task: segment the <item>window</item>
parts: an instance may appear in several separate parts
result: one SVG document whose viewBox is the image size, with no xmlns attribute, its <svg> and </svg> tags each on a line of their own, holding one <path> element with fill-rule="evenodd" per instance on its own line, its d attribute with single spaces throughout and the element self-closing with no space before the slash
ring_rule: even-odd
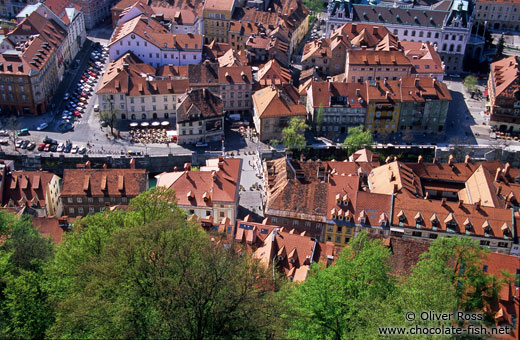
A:
<svg viewBox="0 0 520 340">
<path fill-rule="evenodd" d="M 127 197 L 122 197 L 121 201 L 123 202 L 121 203 L 127 203 L 128 199 Z"/>
<path fill-rule="evenodd" d="M 78 208 L 78 213 L 81 214 L 85 213 L 84 212 L 83 208 L 81 207 Z"/>
<path fill-rule="evenodd" d="M 219 215 L 221 218 L 225 217 L 225 213 L 221 211 L 219 214 Z"/>
<path fill-rule="evenodd" d="M 293 226 L 299 226 L 299 221 L 297 220 L 293 220 Z"/>
<path fill-rule="evenodd" d="M 320 223 L 316 223 L 316 228 L 317 230 L 321 230 L 322 226 L 322 224 Z"/>
<path fill-rule="evenodd" d="M 73 203 L 73 199 L 74 198 L 70 197 L 68 198 L 67 199 L 68 204 L 69 203 Z"/>
<path fill-rule="evenodd" d="M 412 236 L 417 237 L 422 237 L 422 233 L 418 231 L 413 231 L 412 234 Z"/>
<path fill-rule="evenodd" d="M 77 203 L 82 203 L 82 198 L 81 197 L 77 197 Z"/>
<path fill-rule="evenodd" d="M 333 226 L 332 225 L 328 225 L 327 227 L 327 231 L 329 232 L 333 232 Z"/>
<path fill-rule="evenodd" d="M 336 228 L 336 232 L 338 233 L 342 233 L 342 227 L 341 226 L 337 226 Z"/>
<path fill-rule="evenodd" d="M 490 245 L 490 241 L 486 240 L 481 240 L 480 243 L 481 246 L 488 246 Z"/>
<path fill-rule="evenodd" d="M 87 200 L 88 203 L 93 203 L 93 198 L 92 197 L 88 197 Z"/>
<path fill-rule="evenodd" d="M 488 269 L 488 265 L 483 265 L 483 272 L 487 273 Z"/>
<path fill-rule="evenodd" d="M 498 242 L 498 247 L 505 248 L 509 247 L 508 246 L 508 243 L 506 242 Z"/>
<path fill-rule="evenodd" d="M 341 241 L 341 236 L 336 236 L 335 241 L 336 243 L 340 243 Z"/>
<path fill-rule="evenodd" d="M 305 221 L 305 226 L 306 228 L 310 228 L 311 227 L 311 223 L 309 221 Z"/>
<path fill-rule="evenodd" d="M 277 223 L 278 222 L 277 217 L 272 217 L 272 223 Z"/>
<path fill-rule="evenodd" d="M 99 197 L 98 200 L 99 203 L 103 203 L 104 202 L 104 198 L 103 197 Z"/>
<path fill-rule="evenodd" d="M 95 208 L 93 207 L 89 207 L 89 213 L 94 213 L 95 212 Z"/>
<path fill-rule="evenodd" d="M 69 208 L 69 214 L 73 215 L 74 213 L 74 208 Z"/>
</svg>

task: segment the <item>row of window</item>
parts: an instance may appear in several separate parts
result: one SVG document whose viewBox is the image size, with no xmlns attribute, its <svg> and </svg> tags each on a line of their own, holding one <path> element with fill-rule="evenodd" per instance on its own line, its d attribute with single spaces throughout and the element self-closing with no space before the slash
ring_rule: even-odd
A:
<svg viewBox="0 0 520 340">
<path fill-rule="evenodd" d="M 175 54 L 171 54 L 171 59 L 179 60 L 179 57 L 174 55 Z M 200 56 L 196 54 L 193 55 L 193 60 L 197 60 Z M 186 57 L 186 54 L 182 54 L 182 59 L 184 60 L 188 59 Z M 120 52 L 120 50 L 116 50 L 116 54 L 118 57 L 121 53 Z M 153 53 L 149 53 L 149 58 L 153 58 Z M 160 58 L 159 53 L 156 53 L 156 59 Z M 139 57 L 147 57 L 144 55 L 138 54 Z M 164 54 L 164 59 L 168 59 L 167 56 L 167 54 Z"/>
<path fill-rule="evenodd" d="M 505 248 L 509 247 L 509 243 L 507 242 L 498 242 L 497 247 L 501 248 Z M 413 231 L 412 234 L 412 236 L 417 237 L 423 237 L 423 232 L 417 231 Z M 490 241 L 488 240 L 481 240 L 480 243 L 481 246 L 490 246 Z M 434 233 L 429 233 L 428 236 L 428 238 L 432 239 L 436 239 L 438 236 L 438 234 Z M 427 233 L 425 232 L 424 234 L 426 235 Z"/>
<path fill-rule="evenodd" d="M 128 46 L 132 46 L 130 39 L 129 41 L 128 39 L 127 44 Z M 137 47 L 139 47 L 141 42 L 137 41 L 136 44 Z M 123 42 L 121 39 L 120 44 L 120 46 L 123 46 Z M 195 44 L 195 49 L 198 49 L 198 44 Z M 186 43 L 184 48 L 187 49 L 188 47 L 188 43 L 187 45 Z M 147 46 L 147 42 L 144 42 L 144 46 L 146 47 Z M 132 39 L 136 38 L 134 37 L 136 36 L 132 35 Z M 157 52 L 157 57 L 159 57 L 159 55 Z M 167 58 L 167 56 L 165 53 L 165 58 Z M 151 56 L 153 54 L 150 54 L 150 58 Z M 172 57 L 173 59 L 173 55 L 172 53 Z"/>
<path fill-rule="evenodd" d="M 300 225 L 300 221 L 295 219 L 292 222 L 292 226 L 297 227 L 301 226 Z M 282 218 L 280 218 L 280 224 L 282 225 L 284 225 L 291 224 L 287 222 L 289 221 Z M 271 219 L 272 223 L 276 225 L 279 221 L 278 222 L 278 217 L 271 217 Z M 304 225 L 306 228 L 310 228 L 311 226 L 311 222 L 309 221 L 304 221 Z M 322 224 L 317 222 L 315 226 L 317 230 L 321 230 L 322 226 Z"/>
<path fill-rule="evenodd" d="M 98 197 L 97 201 L 100 203 L 111 202 L 115 202 L 115 198 L 113 197 L 106 197 L 108 198 L 102 197 Z M 80 204 L 84 201 L 82 197 L 76 197 L 76 203 Z M 67 199 L 67 203 L 72 204 L 74 203 L 74 198 L 72 197 L 68 197 Z M 87 203 L 92 203 L 94 202 L 94 198 L 92 197 L 87 197 L 86 200 Z M 121 202 L 126 204 L 128 200 L 127 197 L 121 197 Z"/>
</svg>

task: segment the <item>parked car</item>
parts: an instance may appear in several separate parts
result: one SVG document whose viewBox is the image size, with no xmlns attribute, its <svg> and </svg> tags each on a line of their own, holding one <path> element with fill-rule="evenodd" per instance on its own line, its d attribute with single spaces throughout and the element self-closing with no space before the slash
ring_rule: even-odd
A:
<svg viewBox="0 0 520 340">
<path fill-rule="evenodd" d="M 0 138 L 0 145 L 9 145 L 9 141 L 8 138 Z"/>
<path fill-rule="evenodd" d="M 208 145 L 209 144 L 205 143 L 199 141 L 199 142 L 196 143 L 196 147 L 207 147 Z"/>
<path fill-rule="evenodd" d="M 43 143 L 48 144 L 57 144 L 57 141 L 52 139 L 47 136 L 46 136 L 43 141 Z"/>
<path fill-rule="evenodd" d="M 54 144 L 50 146 L 50 150 L 51 152 L 55 152 L 57 149 L 57 145 Z"/>
<path fill-rule="evenodd" d="M 23 149 L 26 149 L 30 142 L 31 141 L 25 140 L 24 140 L 21 145 L 22 150 Z"/>
<path fill-rule="evenodd" d="M 29 135 L 29 130 L 26 128 L 24 128 L 20 130 L 17 132 L 18 137 L 19 136 L 24 136 Z"/>
<path fill-rule="evenodd" d="M 100 123 L 102 127 L 107 127 L 108 125 L 109 124 L 105 121 L 103 119 Z"/>
<path fill-rule="evenodd" d="M 63 152 L 65 146 L 64 143 L 60 143 L 57 147 L 57 150 L 55 151 L 59 152 Z"/>
<path fill-rule="evenodd" d="M 17 140 L 15 143 L 15 148 L 20 148 L 23 142 L 22 140 Z"/>
<path fill-rule="evenodd" d="M 80 154 L 85 154 L 87 150 L 86 147 L 82 147 L 78 152 Z"/>
<path fill-rule="evenodd" d="M 43 151 L 46 145 L 47 144 L 42 143 L 40 144 L 39 145 L 37 149 L 39 151 Z"/>
<path fill-rule="evenodd" d="M 71 153 L 74 154 L 78 153 L 79 149 L 79 146 L 75 145 L 74 145 L 71 150 Z"/>
<path fill-rule="evenodd" d="M 30 142 L 27 146 L 27 150 L 31 150 L 35 149 L 36 145 L 36 143 L 32 142 Z"/>
<path fill-rule="evenodd" d="M 38 131 L 41 131 L 47 128 L 48 126 L 48 124 L 44 122 L 45 123 L 40 124 L 37 128 Z"/>
<path fill-rule="evenodd" d="M 68 100 L 70 95 L 68 94 L 70 93 L 65 93 L 64 98 L 64 100 Z"/>
<path fill-rule="evenodd" d="M 45 144 L 44 151 L 45 152 L 49 152 L 50 150 L 51 144 Z"/>
<path fill-rule="evenodd" d="M 95 104 L 93 109 L 95 112 L 99 112 L 99 105 L 96 104 L 96 106 Z"/>
<path fill-rule="evenodd" d="M 7 137 L 9 136 L 8 131 L 4 130 L 0 130 L 0 137 Z"/>
</svg>

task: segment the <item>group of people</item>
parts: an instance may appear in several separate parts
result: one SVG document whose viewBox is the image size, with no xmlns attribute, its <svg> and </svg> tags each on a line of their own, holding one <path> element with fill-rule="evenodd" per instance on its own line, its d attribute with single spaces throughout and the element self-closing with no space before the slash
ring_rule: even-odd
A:
<svg viewBox="0 0 520 340">
<path fill-rule="evenodd" d="M 171 142 L 167 136 L 166 129 L 162 128 L 138 128 L 130 130 L 131 143 L 141 143 L 145 144 L 156 143 L 166 143 Z"/>
</svg>

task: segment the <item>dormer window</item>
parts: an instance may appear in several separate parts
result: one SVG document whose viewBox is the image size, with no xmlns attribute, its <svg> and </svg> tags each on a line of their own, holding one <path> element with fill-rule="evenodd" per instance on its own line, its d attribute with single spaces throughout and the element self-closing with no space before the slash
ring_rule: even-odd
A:
<svg viewBox="0 0 520 340">
<path fill-rule="evenodd" d="M 406 216 L 403 210 L 399 210 L 401 211 L 397 214 L 398 219 L 400 223 L 404 223 L 406 220 Z"/>
<path fill-rule="evenodd" d="M 482 228 L 484 231 L 484 235 L 485 237 L 489 237 L 489 236 L 492 231 L 492 229 L 488 220 L 484 220 L 486 221 L 482 224 Z"/>
<path fill-rule="evenodd" d="M 504 238 L 507 238 L 511 236 L 511 231 L 506 221 L 502 226 L 501 228 Z"/>
<path fill-rule="evenodd" d="M 295 263 L 295 259 L 294 258 L 290 258 L 289 261 L 292 265 L 293 264 Z"/>
<path fill-rule="evenodd" d="M 337 219 L 337 212 L 335 208 L 332 208 L 331 211 L 331 218 L 334 219 L 332 220 Z"/>
<path fill-rule="evenodd" d="M 360 214 L 358 219 L 360 224 L 362 224 L 362 225 L 366 224 L 366 213 L 363 209 Z"/>
<path fill-rule="evenodd" d="M 453 214 L 454 213 L 451 213 L 445 218 L 444 223 L 446 224 L 446 228 L 448 232 L 455 232 L 456 227 L 457 223 Z"/>
<path fill-rule="evenodd" d="M 414 216 L 414 218 L 416 222 L 416 228 L 422 228 L 420 227 L 424 224 L 424 220 L 422 215 L 420 211 Z"/>
<path fill-rule="evenodd" d="M 469 218 L 466 218 L 466 219 L 463 224 L 465 229 L 465 233 L 469 235 L 471 230 L 472 230 L 473 227 L 471 222 Z"/>
<path fill-rule="evenodd" d="M 438 228 L 439 224 L 439 220 L 436 214 L 435 213 L 431 216 L 430 221 L 432 225 L 432 230 L 436 230 Z"/>
</svg>

